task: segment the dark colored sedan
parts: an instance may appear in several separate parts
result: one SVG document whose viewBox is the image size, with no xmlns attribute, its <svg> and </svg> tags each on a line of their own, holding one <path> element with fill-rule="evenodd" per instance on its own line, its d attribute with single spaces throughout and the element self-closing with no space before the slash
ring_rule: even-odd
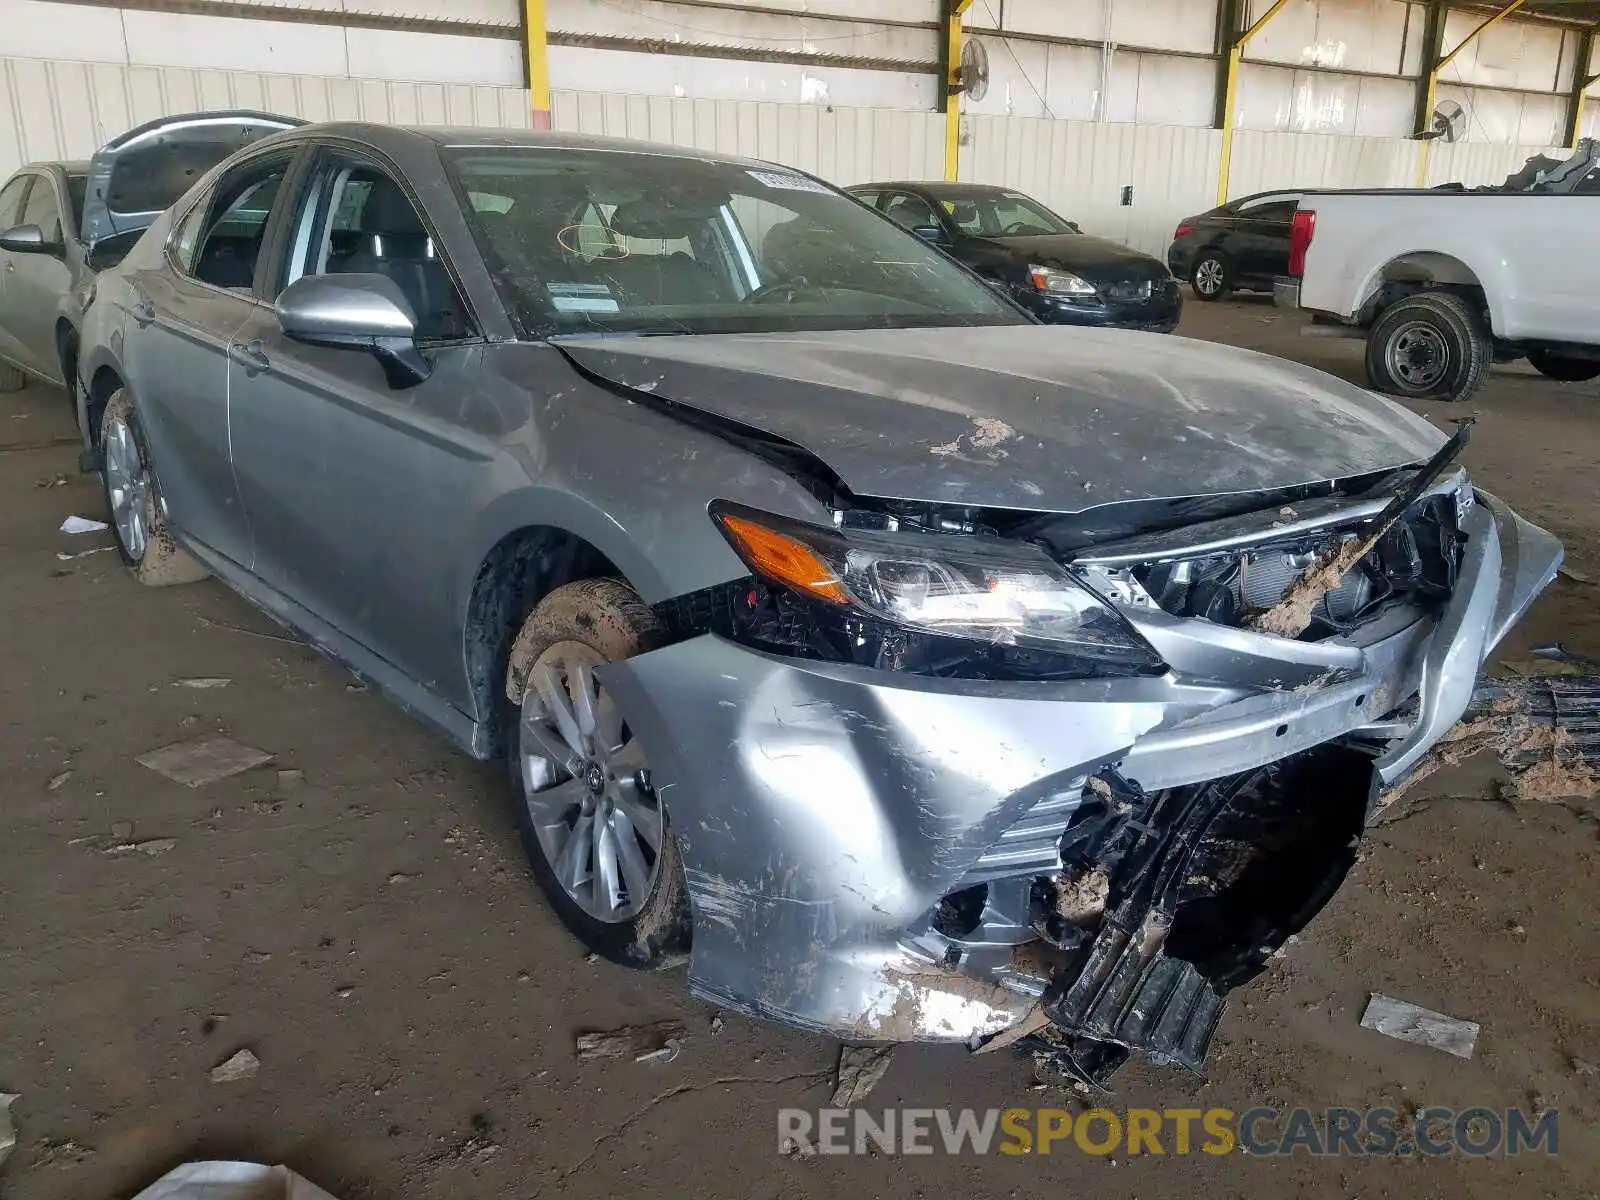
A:
<svg viewBox="0 0 1600 1200">
<path fill-rule="evenodd" d="M 1189 281 L 1197 298 L 1207 301 L 1220 300 L 1236 289 L 1272 292 L 1274 276 L 1287 274 L 1292 220 L 1302 193 L 1278 191 L 1246 196 L 1197 216 L 1185 218 L 1178 225 L 1166 259 L 1174 277 Z"/>
<path fill-rule="evenodd" d="M 1170 332 L 1178 325 L 1183 304 L 1177 283 L 1158 259 L 1109 240 L 1083 234 L 1080 228 L 1021 193 L 998 187 L 947 183 L 899 182 L 867 184 L 845 189 L 896 222 L 943 248 L 954 257 L 997 285 L 1024 308 L 1044 322 Z"/>
</svg>

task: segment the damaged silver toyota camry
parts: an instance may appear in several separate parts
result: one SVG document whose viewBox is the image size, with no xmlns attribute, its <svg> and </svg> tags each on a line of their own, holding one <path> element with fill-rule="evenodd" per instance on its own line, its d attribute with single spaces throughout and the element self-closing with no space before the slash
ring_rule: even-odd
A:
<svg viewBox="0 0 1600 1200">
<path fill-rule="evenodd" d="M 125 562 L 147 583 L 215 575 L 477 756 L 509 761 L 522 837 L 536 876 L 564 923 L 596 952 L 638 967 L 688 960 L 694 992 L 745 1012 L 858 1041 L 1047 1039 L 1071 1069 L 1099 1079 L 1133 1052 L 1198 1068 L 1232 990 L 1312 918 L 1344 880 L 1378 790 L 1403 778 L 1465 710 L 1483 660 L 1555 575 L 1560 545 L 1469 481 L 1454 461 L 1462 443 L 1369 391 L 1273 358 L 1174 337 L 1042 327 L 940 252 L 831 187 L 788 168 L 660 147 L 555 136 L 310 126 L 261 141 L 213 170 L 101 283 L 86 326 L 79 399 Z"/>
</svg>

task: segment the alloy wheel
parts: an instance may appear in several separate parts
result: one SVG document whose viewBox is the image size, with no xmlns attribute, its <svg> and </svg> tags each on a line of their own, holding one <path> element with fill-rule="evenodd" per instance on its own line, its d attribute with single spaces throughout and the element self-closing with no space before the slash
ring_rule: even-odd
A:
<svg viewBox="0 0 1600 1200">
<path fill-rule="evenodd" d="M 650 897 L 658 875 L 664 824 L 643 752 L 593 672 L 607 660 L 586 643 L 563 640 L 541 653 L 529 673 L 519 718 L 518 750 L 525 802 L 542 851 L 563 891 L 588 915 L 607 924 L 631 920 Z"/>
<path fill-rule="evenodd" d="M 1224 285 L 1224 264 L 1214 257 L 1205 259 L 1197 266 L 1194 279 L 1195 287 L 1205 295 L 1216 295 Z"/>
<path fill-rule="evenodd" d="M 149 540 L 148 503 L 151 487 L 150 473 L 132 429 L 126 420 L 112 416 L 103 424 L 104 470 L 107 493 L 117 534 L 129 559 L 135 563 L 143 560 Z"/>
</svg>

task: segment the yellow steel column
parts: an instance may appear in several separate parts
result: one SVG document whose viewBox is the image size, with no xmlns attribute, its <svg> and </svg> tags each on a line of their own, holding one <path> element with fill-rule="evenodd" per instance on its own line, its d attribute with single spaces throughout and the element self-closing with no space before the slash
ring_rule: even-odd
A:
<svg viewBox="0 0 1600 1200">
<path fill-rule="evenodd" d="M 551 125 L 551 106 L 545 0 L 524 0 L 524 30 L 527 78 L 532 114 L 532 128 L 537 129 L 549 129 Z"/>
<path fill-rule="evenodd" d="M 1218 188 L 1218 205 L 1225 204 L 1228 199 L 1235 114 L 1237 79 L 1245 44 L 1282 10 L 1289 0 L 1276 0 L 1265 13 L 1232 42 L 1229 50 L 1224 91 L 1224 105 Z"/>
<path fill-rule="evenodd" d="M 1487 30 L 1525 5 L 1528 0 L 1513 0 L 1474 28 L 1456 47 L 1433 64 L 1427 75 L 1425 99 L 1425 112 L 1430 118 L 1435 106 L 1439 73 L 1464 49 Z M 1416 184 L 1419 188 L 1426 186 L 1430 155 L 1431 139 L 1424 139 L 1418 161 Z"/>
<path fill-rule="evenodd" d="M 944 172 L 946 181 L 954 181 L 958 178 L 960 121 L 961 111 L 959 84 L 959 70 L 961 54 L 961 17 L 974 0 L 948 0 L 945 9 L 943 58 L 946 76 L 943 82 L 943 110 L 945 114 L 945 139 Z"/>
</svg>

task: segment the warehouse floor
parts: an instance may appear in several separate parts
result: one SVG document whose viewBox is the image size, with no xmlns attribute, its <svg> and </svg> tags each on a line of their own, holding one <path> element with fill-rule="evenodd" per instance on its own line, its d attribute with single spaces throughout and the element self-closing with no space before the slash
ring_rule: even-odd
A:
<svg viewBox="0 0 1600 1200">
<path fill-rule="evenodd" d="M 97 486 L 76 474 L 70 419 L 59 395 L 35 388 L 0 399 L 0 770 L 8 785 L 0 832 L 0 1091 L 16 1092 L 17 1147 L 0 1181 L 13 1200 L 128 1196 L 178 1161 L 207 1156 L 286 1162 L 341 1197 L 676 1195 L 923 1197 L 1111 1194 L 1155 1198 L 1257 1194 L 1270 1170 L 1273 1195 L 1577 1196 L 1600 1186 L 1600 968 L 1596 804 L 1509 806 L 1491 799 L 1492 768 L 1472 764 L 1431 778 L 1403 819 L 1377 829 L 1345 890 L 1270 974 L 1235 996 L 1206 1083 L 1174 1069 L 1133 1068 L 1120 1078 L 1111 1107 L 1418 1106 L 1558 1108 L 1561 1153 L 1494 1160 L 1259 1162 L 1242 1157 L 1090 1158 L 1070 1148 L 1047 1159 L 798 1159 L 778 1155 L 775 1110 L 825 1105 L 836 1047 L 820 1039 L 713 1013 L 685 995 L 681 974 L 641 976 L 587 960 L 539 900 L 524 869 L 497 772 L 466 761 L 212 583 L 159 592 L 137 588 L 110 552 L 59 561 L 106 539 L 56 533 L 65 515 L 101 516 Z M 1467 457 L 1479 481 L 1567 541 L 1570 565 L 1600 581 L 1600 384 L 1558 386 L 1520 366 L 1499 369 L 1474 409 L 1483 415 Z M 1061 1093 L 1034 1089 L 1030 1063 L 1007 1055 L 971 1059 L 958 1048 L 901 1049 L 870 1106 L 1008 1107 L 1065 1103 Z M 1184 333 L 1280 353 L 1358 378 L 1358 344 L 1308 339 L 1263 299 L 1189 306 Z M 273 765 L 195 790 L 173 784 L 135 762 L 146 750 L 215 729 L 275 755 Z M 1369 990 L 1483 1023 L 1471 1062 L 1388 1040 L 1356 1025 Z M 1600 588 L 1560 579 L 1513 637 L 1508 656 L 1542 639 L 1600 656 Z M 575 1062 L 575 1032 L 679 1016 L 692 1033 L 674 1063 Z M 260 1057 L 254 1080 L 213 1084 L 210 1069 L 243 1047 Z M 107 849 L 162 838 L 176 843 L 158 855 Z M 173 684 L 195 676 L 232 681 L 208 691 Z"/>
</svg>

